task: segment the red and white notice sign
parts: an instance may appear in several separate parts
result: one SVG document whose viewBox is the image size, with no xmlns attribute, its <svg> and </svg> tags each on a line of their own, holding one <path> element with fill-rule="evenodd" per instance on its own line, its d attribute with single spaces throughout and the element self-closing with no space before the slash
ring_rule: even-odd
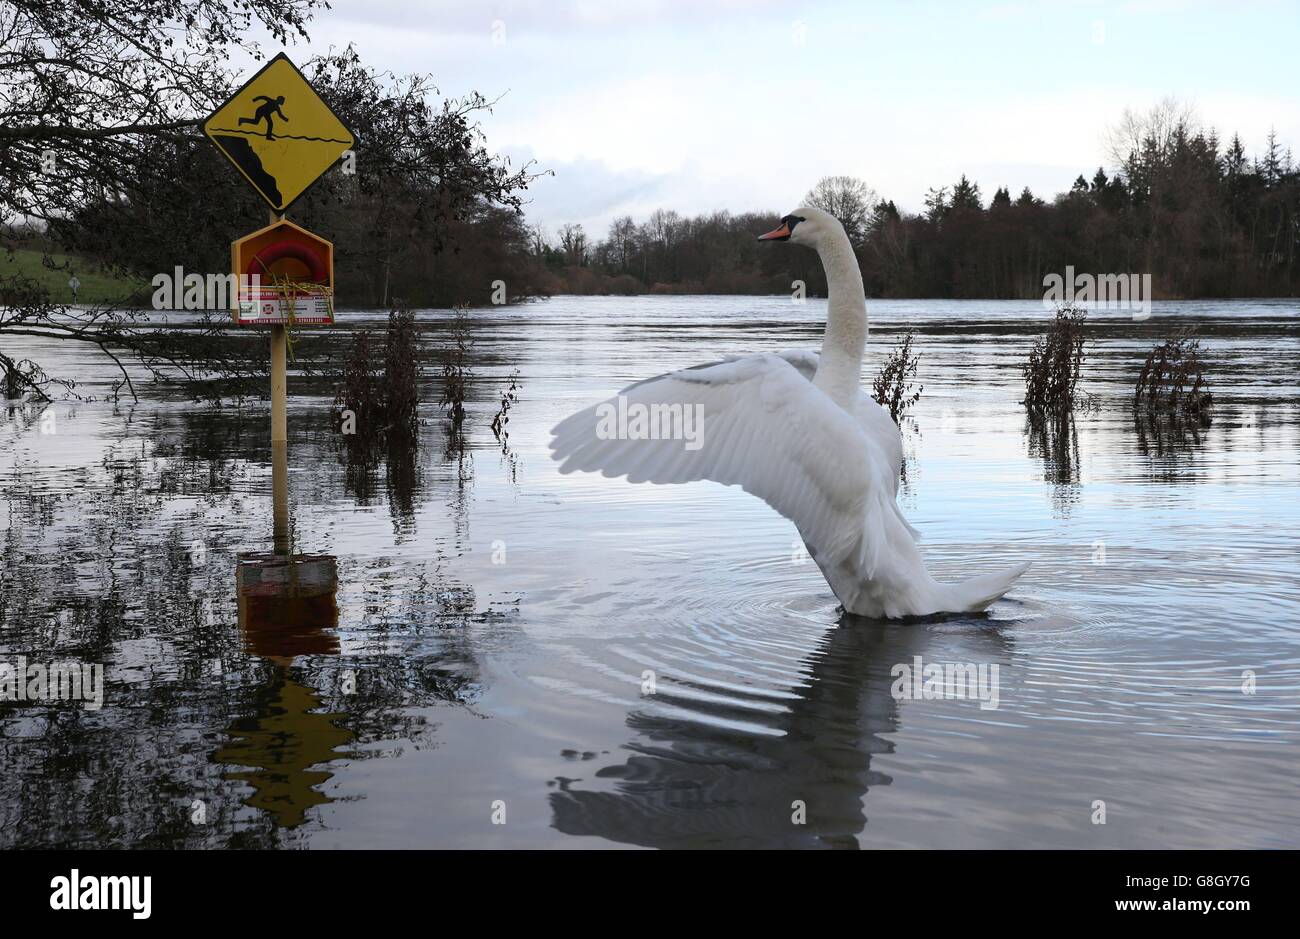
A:
<svg viewBox="0 0 1300 939">
<path fill-rule="evenodd" d="M 235 320 L 240 325 L 287 325 L 291 318 L 293 324 L 330 324 L 334 321 L 332 297 L 324 293 L 292 294 L 272 289 L 262 288 L 254 290 L 241 290 Z"/>
</svg>

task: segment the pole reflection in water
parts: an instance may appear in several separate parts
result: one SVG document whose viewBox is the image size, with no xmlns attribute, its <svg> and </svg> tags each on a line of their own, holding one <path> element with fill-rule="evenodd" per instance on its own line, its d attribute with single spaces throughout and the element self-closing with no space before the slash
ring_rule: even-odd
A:
<svg viewBox="0 0 1300 939">
<path fill-rule="evenodd" d="M 283 442 L 272 442 L 273 531 L 273 540 L 275 555 L 285 556 L 291 553 L 290 540 L 288 486 L 287 444 Z"/>
<path fill-rule="evenodd" d="M 289 555 L 286 473 L 274 473 L 275 505 L 274 554 L 240 554 L 236 575 L 239 622 L 247 652 L 274 663 L 273 680 L 258 693 L 255 715 L 238 720 L 226 730 L 230 740 L 213 755 L 214 761 L 242 768 L 224 773 L 225 779 L 245 782 L 254 789 L 244 804 L 269 812 L 282 828 L 301 826 L 310 808 L 333 801 L 317 789 L 333 775 L 317 767 L 336 758 L 339 750 L 354 740 L 354 734 L 336 723 L 344 715 L 321 712 L 321 697 L 309 686 L 295 680 L 292 667 L 296 655 L 338 655 L 337 564 L 333 555 Z M 276 454 L 278 468 L 282 463 L 281 453 Z"/>
</svg>

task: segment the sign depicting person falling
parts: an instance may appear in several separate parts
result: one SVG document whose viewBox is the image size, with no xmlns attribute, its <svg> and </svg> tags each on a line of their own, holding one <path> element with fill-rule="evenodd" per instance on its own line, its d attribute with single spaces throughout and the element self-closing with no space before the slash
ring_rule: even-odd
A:
<svg viewBox="0 0 1300 939">
<path fill-rule="evenodd" d="M 203 123 L 203 132 L 236 167 L 276 212 L 282 212 L 354 145 L 354 137 L 283 52 L 275 57 Z"/>
</svg>

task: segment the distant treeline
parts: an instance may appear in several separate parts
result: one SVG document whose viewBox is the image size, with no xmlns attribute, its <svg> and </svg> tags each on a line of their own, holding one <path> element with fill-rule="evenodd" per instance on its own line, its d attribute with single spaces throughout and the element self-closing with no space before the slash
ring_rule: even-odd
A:
<svg viewBox="0 0 1300 939">
<path fill-rule="evenodd" d="M 1166 105 L 1142 117 L 1126 115 L 1111 144 L 1121 169 L 1109 176 L 1101 167 L 1049 202 L 1023 188 L 1018 195 L 999 187 L 988 200 L 964 174 L 953 186 L 929 190 L 923 214 L 907 214 L 857 180 L 840 177 L 824 180 L 806 199 L 841 217 L 854 242 L 868 295 L 880 297 L 1033 298 L 1042 296 L 1044 275 L 1072 266 L 1081 273 L 1150 273 L 1156 298 L 1300 295 L 1300 169 L 1271 133 L 1264 153 L 1251 158 L 1236 135 L 1224 147 L 1214 133 L 1194 130 L 1189 117 Z M 779 213 L 685 217 L 661 209 L 640 225 L 628 216 L 614 221 L 605 239 L 593 242 L 578 225 L 565 225 L 552 240 L 534 230 L 530 250 L 549 276 L 533 278 L 549 292 L 636 294 L 649 292 L 758 294 L 790 291 L 792 280 L 804 280 L 810 293 L 824 293 L 825 281 L 815 254 L 797 246 L 757 244 L 754 236 L 775 226 Z"/>
<path fill-rule="evenodd" d="M 426 105 L 418 78 L 414 94 L 396 94 L 348 53 L 316 66 L 313 78 L 372 148 L 359 148 L 356 177 L 333 171 L 289 213 L 292 218 L 336 242 L 338 301 L 345 306 L 388 307 L 398 298 L 414 306 L 486 305 L 503 294 L 511 300 L 560 293 L 599 294 L 687 293 L 746 294 L 788 293 L 797 279 L 812 296 L 825 294 L 825 278 L 816 255 L 799 246 L 757 243 L 754 236 L 776 226 L 780 212 L 686 216 L 660 209 L 643 221 L 619 217 L 599 241 L 574 223 L 549 233 L 525 218 L 523 193 L 537 174 L 509 169 L 488 154 L 472 120 L 487 104 L 480 98 Z M 953 185 L 929 190 L 923 213 L 906 214 L 859 179 L 825 178 L 804 198 L 841 218 L 855 246 L 869 297 L 1038 298 L 1048 273 L 1150 273 L 1155 297 L 1297 296 L 1300 288 L 1300 168 L 1272 135 L 1261 154 L 1249 155 L 1236 135 L 1226 145 L 1169 104 L 1143 116 L 1126 115 L 1110 141 L 1115 171 L 1097 170 L 1051 200 L 1001 186 L 988 198 L 964 175 Z M 226 269 L 231 239 L 265 223 L 265 216 L 236 175 L 202 138 L 143 140 L 131 152 L 115 188 L 130 194 L 84 199 L 49 226 L 57 247 L 108 261 L 111 269 L 145 280 L 178 264 L 199 273 Z"/>
</svg>

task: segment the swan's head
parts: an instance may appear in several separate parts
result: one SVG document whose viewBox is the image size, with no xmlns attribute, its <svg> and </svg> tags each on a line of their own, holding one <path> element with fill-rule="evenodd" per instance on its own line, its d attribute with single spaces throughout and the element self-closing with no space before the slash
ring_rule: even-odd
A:
<svg viewBox="0 0 1300 939">
<path fill-rule="evenodd" d="M 834 216 L 818 208 L 803 205 L 783 217 L 778 228 L 757 237 L 759 241 L 787 241 L 815 248 L 827 242 L 838 233 L 843 235 L 843 227 Z"/>
</svg>

